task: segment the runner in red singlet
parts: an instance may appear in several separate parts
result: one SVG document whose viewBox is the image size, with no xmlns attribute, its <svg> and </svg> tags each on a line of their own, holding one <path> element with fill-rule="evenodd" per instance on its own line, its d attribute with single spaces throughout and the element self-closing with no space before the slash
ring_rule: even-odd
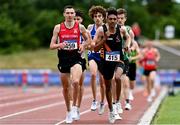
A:
<svg viewBox="0 0 180 125">
<path fill-rule="evenodd" d="M 148 96 L 147 101 L 150 102 L 152 101 L 152 97 L 155 96 L 154 82 L 155 80 L 156 72 L 157 68 L 157 64 L 160 59 L 160 54 L 158 50 L 159 49 L 154 48 L 152 43 L 151 41 L 147 41 L 145 45 L 145 48 L 142 50 L 143 60 L 144 73 L 142 74 L 144 74 L 146 78 L 147 88 Z"/>
<path fill-rule="evenodd" d="M 58 51 L 58 60 L 59 58 L 58 68 L 61 73 L 60 76 L 63 89 L 63 93 L 67 110 L 66 120 L 65 118 L 66 123 L 72 123 L 74 118 L 74 120 L 78 120 L 80 118 L 79 115 L 79 109 L 76 105 L 78 96 L 78 93 L 80 88 L 79 83 L 83 70 L 83 60 L 80 54 L 84 51 L 85 45 L 80 43 L 80 35 L 81 33 L 85 41 L 89 41 L 90 39 L 89 38 L 85 27 L 74 20 L 75 16 L 75 11 L 73 7 L 71 6 L 67 6 L 64 8 L 64 12 L 63 14 L 65 18 L 64 22 L 63 22 L 54 26 L 53 34 L 50 45 L 50 49 L 57 49 Z M 73 105 L 71 110 L 70 103 L 69 89 L 70 81 L 71 81 L 73 88 Z M 76 112 L 72 114 L 72 112 Z"/>
</svg>

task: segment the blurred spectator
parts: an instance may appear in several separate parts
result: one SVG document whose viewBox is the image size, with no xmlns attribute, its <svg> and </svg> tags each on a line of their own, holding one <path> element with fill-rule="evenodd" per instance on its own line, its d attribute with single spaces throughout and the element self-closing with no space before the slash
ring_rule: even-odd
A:
<svg viewBox="0 0 180 125">
<path fill-rule="evenodd" d="M 133 31 L 135 36 L 134 37 L 134 38 L 139 44 L 139 38 L 141 34 L 141 29 L 138 23 L 136 21 L 132 26 L 132 31 Z"/>
</svg>

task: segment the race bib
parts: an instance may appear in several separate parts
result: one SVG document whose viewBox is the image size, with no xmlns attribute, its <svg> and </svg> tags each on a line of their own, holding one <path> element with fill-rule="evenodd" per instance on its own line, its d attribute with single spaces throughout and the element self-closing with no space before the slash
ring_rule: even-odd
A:
<svg viewBox="0 0 180 125">
<path fill-rule="evenodd" d="M 147 65 L 155 65 L 155 61 L 151 60 L 147 60 Z"/>
<path fill-rule="evenodd" d="M 101 51 L 100 50 L 96 52 L 94 51 L 88 51 L 88 56 L 95 53 L 99 53 L 100 55 Z"/>
<path fill-rule="evenodd" d="M 105 52 L 105 60 L 107 61 L 111 61 L 115 62 L 120 61 L 120 55 L 119 51 L 113 51 L 111 52 Z"/>
<path fill-rule="evenodd" d="M 64 40 L 65 43 L 66 41 L 66 46 L 62 49 L 67 50 L 73 50 L 78 49 L 78 45 L 76 40 Z"/>
</svg>

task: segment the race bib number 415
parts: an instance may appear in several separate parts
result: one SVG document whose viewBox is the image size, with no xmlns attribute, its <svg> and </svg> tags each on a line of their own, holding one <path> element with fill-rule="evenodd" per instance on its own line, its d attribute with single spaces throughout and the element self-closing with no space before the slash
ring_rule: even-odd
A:
<svg viewBox="0 0 180 125">
<path fill-rule="evenodd" d="M 108 61 L 114 61 L 115 62 L 120 61 L 120 55 L 119 51 L 113 51 L 111 52 L 105 52 L 105 60 Z"/>
<path fill-rule="evenodd" d="M 65 45 L 64 50 L 71 50 L 78 49 L 77 41 L 75 40 L 65 40 L 64 42 L 66 43 L 66 47 Z"/>
</svg>

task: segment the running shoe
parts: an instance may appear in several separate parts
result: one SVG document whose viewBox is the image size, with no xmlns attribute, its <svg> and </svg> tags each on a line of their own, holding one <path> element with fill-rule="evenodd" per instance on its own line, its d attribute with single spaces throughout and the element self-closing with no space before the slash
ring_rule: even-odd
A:
<svg viewBox="0 0 180 125">
<path fill-rule="evenodd" d="M 156 96 L 156 92 L 154 88 L 151 90 L 151 96 L 154 97 Z"/>
<path fill-rule="evenodd" d="M 116 120 L 121 120 L 122 119 L 119 115 L 117 111 L 117 105 L 115 104 L 113 104 L 113 109 L 114 115 Z"/>
<path fill-rule="evenodd" d="M 75 120 L 79 120 L 80 118 L 80 112 L 78 106 L 77 109 L 77 116 Z"/>
<path fill-rule="evenodd" d="M 98 102 L 95 100 L 94 99 L 91 105 L 91 110 L 94 111 L 98 108 L 97 107 Z"/>
<path fill-rule="evenodd" d="M 147 100 L 148 102 L 152 102 L 152 96 L 150 94 L 147 98 Z"/>
<path fill-rule="evenodd" d="M 116 105 L 117 111 L 119 114 L 123 113 L 123 110 L 120 102 L 117 102 Z"/>
<path fill-rule="evenodd" d="M 132 91 L 129 91 L 129 100 L 132 100 L 130 101 L 134 100 L 134 97 Z"/>
<path fill-rule="evenodd" d="M 68 113 L 67 111 L 65 122 L 68 124 L 72 123 L 73 121 L 71 113 L 71 111 L 69 111 Z"/>
<path fill-rule="evenodd" d="M 72 106 L 72 112 L 71 110 L 72 116 L 72 118 L 75 120 L 79 120 L 78 117 L 78 108 L 76 106 Z"/>
<path fill-rule="evenodd" d="M 116 119 L 115 118 L 114 112 L 113 111 L 109 113 L 109 123 L 113 124 L 114 123 Z"/>
<path fill-rule="evenodd" d="M 105 105 L 102 101 L 99 106 L 99 115 L 102 115 L 104 113 Z"/>
<path fill-rule="evenodd" d="M 131 110 L 132 108 L 131 104 L 130 103 L 126 103 L 125 106 L 125 110 Z"/>
</svg>

